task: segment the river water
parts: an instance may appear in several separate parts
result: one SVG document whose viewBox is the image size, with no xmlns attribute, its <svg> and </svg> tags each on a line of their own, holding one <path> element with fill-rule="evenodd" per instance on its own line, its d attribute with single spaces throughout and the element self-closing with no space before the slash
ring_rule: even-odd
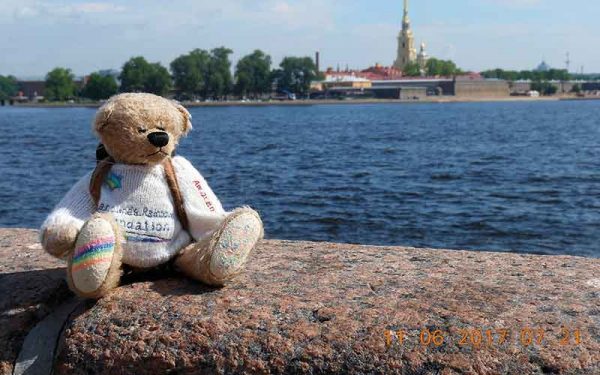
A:
<svg viewBox="0 0 600 375">
<path fill-rule="evenodd" d="M 555 102 L 450 103 L 446 104 L 376 104 L 250 107 L 200 107 L 191 109 L 195 129 L 181 143 L 179 153 L 194 162 L 228 210 L 245 203 L 261 211 L 269 238 L 462 249 L 491 250 L 600 257 L 600 101 L 565 101 Z M 48 212 L 79 177 L 94 167 L 95 141 L 90 126 L 95 110 L 84 108 L 22 108 L 0 107 L 1 150 L 0 165 L 0 227 L 38 227 Z"/>
</svg>

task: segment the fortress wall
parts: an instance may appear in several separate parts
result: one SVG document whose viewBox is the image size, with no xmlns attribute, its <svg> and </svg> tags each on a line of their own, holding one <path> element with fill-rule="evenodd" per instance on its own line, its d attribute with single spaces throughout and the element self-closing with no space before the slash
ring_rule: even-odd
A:
<svg viewBox="0 0 600 375">
<path fill-rule="evenodd" d="M 508 82 L 501 80 L 485 80 L 481 81 L 454 81 L 454 95 L 461 97 L 506 97 L 510 95 Z"/>
</svg>

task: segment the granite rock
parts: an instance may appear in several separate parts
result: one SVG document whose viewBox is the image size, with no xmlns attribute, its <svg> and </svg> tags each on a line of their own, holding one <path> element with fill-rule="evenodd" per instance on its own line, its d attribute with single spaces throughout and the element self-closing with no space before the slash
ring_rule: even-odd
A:
<svg viewBox="0 0 600 375">
<path fill-rule="evenodd" d="M 152 273 L 125 277 L 125 284 L 100 301 L 83 302 L 66 323 L 55 358 L 55 373 L 69 374 L 220 373 L 287 373 L 516 374 L 600 374 L 600 260 L 585 258 L 348 245 L 267 240 L 253 254 L 245 274 L 223 289 L 214 289 L 186 279 L 172 271 L 159 270 Z M 10 374 L 26 334 L 39 322 L 71 296 L 64 282 L 64 264 L 46 255 L 38 245 L 36 230 L 0 229 L 0 346 L 0 374 Z"/>
<path fill-rule="evenodd" d="M 18 355 L 26 335 L 36 324 L 50 313 L 71 295 L 64 278 L 65 274 L 64 263 L 46 254 L 39 244 L 37 231 L 25 229 L 6 229 L 0 228 L 0 256 L 2 260 L 0 264 L 0 374 L 12 374 L 14 363 Z"/>
<path fill-rule="evenodd" d="M 64 329 L 54 370 L 60 374 L 146 374 L 166 373 L 189 374 L 215 373 L 283 374 L 287 373 L 454 374 L 600 374 L 600 260 L 563 256 L 543 256 L 502 253 L 457 251 L 266 240 L 252 255 L 246 272 L 224 289 L 213 289 L 183 278 L 172 271 L 129 277 L 125 284 L 101 300 L 83 305 Z"/>
</svg>

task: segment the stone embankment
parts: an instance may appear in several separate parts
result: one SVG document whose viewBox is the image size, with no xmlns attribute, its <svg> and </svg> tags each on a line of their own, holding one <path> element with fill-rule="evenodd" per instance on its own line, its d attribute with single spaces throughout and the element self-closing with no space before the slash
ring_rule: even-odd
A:
<svg viewBox="0 0 600 375">
<path fill-rule="evenodd" d="M 488 97 L 450 96 L 430 96 L 415 100 L 383 99 L 349 99 L 345 100 L 335 99 L 316 99 L 288 101 L 235 101 L 189 102 L 182 102 L 187 107 L 228 107 L 232 106 L 239 107 L 274 106 L 300 106 L 354 104 L 390 104 L 413 103 L 460 103 L 483 102 L 552 102 L 564 100 L 600 100 L 600 96 L 577 97 L 573 95 L 530 97 L 520 96 L 504 96 L 500 97 L 492 96 Z M 103 103 L 77 103 L 49 102 L 39 103 L 23 103 L 15 104 L 14 107 L 39 108 L 98 108 Z"/>
<path fill-rule="evenodd" d="M 20 373 L 93 374 L 295 373 L 450 374 L 600 374 L 600 260 L 563 256 L 542 256 L 501 253 L 456 251 L 266 240 L 253 255 L 245 273 L 225 289 L 213 289 L 170 273 L 127 276 L 124 285 L 100 301 L 73 300 L 63 280 L 64 266 L 43 253 L 38 244 L 36 231 L 0 228 L 0 374 Z M 54 327 L 55 337 L 49 341 L 47 327 Z M 68 311 L 62 314 L 57 327 L 56 311 Z"/>
</svg>

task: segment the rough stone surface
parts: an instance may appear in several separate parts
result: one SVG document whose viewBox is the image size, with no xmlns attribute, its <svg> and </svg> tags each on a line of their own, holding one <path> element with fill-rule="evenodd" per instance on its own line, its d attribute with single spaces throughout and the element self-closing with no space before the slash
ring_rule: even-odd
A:
<svg viewBox="0 0 600 375">
<path fill-rule="evenodd" d="M 55 368 L 58 374 L 255 373 L 306 373 L 497 374 L 600 374 L 600 260 L 561 256 L 555 257 L 498 253 L 454 251 L 282 241 L 266 241 L 252 255 L 246 273 L 225 289 L 212 289 L 169 273 L 134 278 L 102 300 L 84 305 L 64 331 Z M 385 343 L 388 330 L 402 333 L 403 343 L 395 335 L 388 335 L 392 345 Z M 504 328 L 510 332 L 502 344 L 498 341 Z M 427 332 L 431 332 L 439 346 L 428 342 Z M 571 334 L 564 345 L 559 344 L 566 331 Z M 467 334 L 466 344 L 461 345 L 462 334 Z M 477 331 L 484 337 L 481 344 Z"/>
<path fill-rule="evenodd" d="M 64 277 L 65 272 L 63 263 L 44 253 L 39 244 L 37 231 L 22 229 L 0 229 L 0 297 L 0 374 L 12 374 L 14 363 L 20 350 L 26 335 L 34 326 L 70 296 Z"/>
<path fill-rule="evenodd" d="M 514 374 L 600 374 L 600 260 L 596 259 L 366 246 L 266 240 L 252 256 L 246 273 L 225 289 L 213 289 L 166 271 L 126 277 L 125 284 L 101 301 L 81 304 L 59 340 L 55 371 L 63 374 L 226 373 L 293 373 Z M 0 228 L 0 374 L 10 374 L 26 334 L 41 320 L 71 296 L 65 284 L 63 263 L 44 254 L 37 242 L 37 231 Z M 503 329 L 510 331 L 503 344 L 498 343 Z M 428 343 L 428 331 L 439 345 Z M 560 342 L 567 331 L 570 335 L 563 346 Z M 477 344 L 480 329 L 483 343 Z M 405 338 L 400 344 L 397 331 Z"/>
</svg>

